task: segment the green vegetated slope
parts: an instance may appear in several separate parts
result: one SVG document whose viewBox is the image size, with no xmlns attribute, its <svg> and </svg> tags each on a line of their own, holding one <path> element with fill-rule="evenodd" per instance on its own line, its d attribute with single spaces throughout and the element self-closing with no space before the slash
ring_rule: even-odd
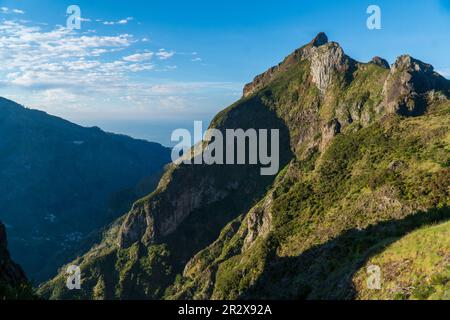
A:
<svg viewBox="0 0 450 320">
<path fill-rule="evenodd" d="M 281 63 L 258 77 L 244 89 L 244 97 L 217 115 L 210 126 L 222 130 L 229 128 L 278 128 L 280 132 L 281 169 L 276 177 L 260 177 L 258 166 L 214 166 L 174 164 L 167 170 L 155 192 L 136 203 L 128 214 L 120 219 L 105 233 L 104 240 L 74 262 L 82 268 L 82 290 L 69 292 L 65 286 L 64 266 L 58 276 L 41 287 L 39 291 L 45 298 L 58 299 L 78 298 L 83 299 L 244 299 L 248 298 L 313 299 L 352 299 L 365 296 L 353 280 L 369 259 L 381 253 L 382 249 L 413 231 L 450 218 L 449 183 L 450 121 L 449 82 L 434 72 L 431 66 L 407 56 L 401 56 L 391 68 L 379 57 L 368 63 L 359 63 L 346 56 L 338 43 L 329 42 L 324 34 L 319 34 L 311 43 L 295 51 Z M 448 252 L 444 241 L 441 248 Z"/>
<path fill-rule="evenodd" d="M 371 258 L 361 270 L 357 272 L 353 280 L 357 291 L 356 299 L 430 299 L 435 300 L 439 299 L 450 300 L 450 221 L 440 224 L 424 227 L 411 233 L 390 245 L 383 246 L 379 253 Z M 380 279 L 382 284 L 379 290 L 368 290 L 366 283 L 366 269 L 372 265 L 378 265 L 382 271 Z"/>
<path fill-rule="evenodd" d="M 393 241 L 422 225 L 449 219 L 448 182 L 450 178 L 448 167 L 449 110 L 447 105 L 441 112 L 412 119 L 403 119 L 393 116 L 359 131 L 339 135 L 319 160 L 294 160 L 278 178 L 269 195 L 238 223 L 231 223 L 216 242 L 196 256 L 184 271 L 185 276 L 169 290 L 170 298 L 210 298 L 225 299 L 248 298 L 355 298 L 355 292 L 351 281 L 353 275 L 375 246 Z M 270 232 L 248 245 L 249 234 L 253 231 L 258 215 L 270 222 Z M 434 132 L 424 137 L 422 129 L 435 127 Z M 448 253 L 450 248 L 444 241 L 441 248 Z"/>
</svg>

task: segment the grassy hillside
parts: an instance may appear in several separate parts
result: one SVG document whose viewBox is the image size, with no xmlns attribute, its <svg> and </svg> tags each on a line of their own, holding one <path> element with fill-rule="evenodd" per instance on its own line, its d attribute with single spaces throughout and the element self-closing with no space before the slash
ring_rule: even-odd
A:
<svg viewBox="0 0 450 320">
<path fill-rule="evenodd" d="M 373 248 L 381 252 L 370 258 L 363 267 L 355 275 L 353 279 L 357 299 L 413 299 L 450 300 L 450 221 L 440 224 L 424 227 L 405 236 L 399 240 L 389 245 L 382 245 L 382 248 Z M 369 265 L 376 265 L 380 267 L 382 285 L 380 290 L 368 290 L 366 284 L 366 270 Z"/>
</svg>

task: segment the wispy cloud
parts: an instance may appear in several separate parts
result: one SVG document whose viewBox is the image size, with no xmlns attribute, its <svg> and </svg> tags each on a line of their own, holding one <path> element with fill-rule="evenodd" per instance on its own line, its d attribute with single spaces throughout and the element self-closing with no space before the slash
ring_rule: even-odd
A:
<svg viewBox="0 0 450 320">
<path fill-rule="evenodd" d="M 96 21 L 101 22 L 105 25 L 125 25 L 129 22 L 135 19 L 132 17 L 127 17 L 127 18 L 115 21 L 108 21 L 98 20 Z"/>
<path fill-rule="evenodd" d="M 140 62 L 148 60 L 151 60 L 154 54 L 153 52 L 146 52 L 144 53 L 139 53 L 127 56 L 123 58 L 123 60 L 131 62 Z"/>
<path fill-rule="evenodd" d="M 97 58 L 110 51 L 120 50 L 129 47 L 134 41 L 133 36 L 126 34 L 113 36 L 79 35 L 70 30 L 61 27 L 48 31 L 44 31 L 39 27 L 29 26 L 13 21 L 5 21 L 0 24 L 0 57 L 3 62 L 0 66 L 0 71 L 6 75 L 2 82 L 10 85 L 41 88 L 68 87 L 106 79 L 113 79 L 123 77 L 125 72 L 136 67 L 121 63 L 104 62 Z"/>
<path fill-rule="evenodd" d="M 158 56 L 160 60 L 166 60 L 174 56 L 175 52 L 173 51 L 167 51 L 164 49 L 159 49 L 159 50 L 156 54 L 156 56 Z"/>
<path fill-rule="evenodd" d="M 0 13 L 7 14 L 24 14 L 26 13 L 22 10 L 18 9 L 11 9 L 7 7 L 0 7 Z"/>
<path fill-rule="evenodd" d="M 240 84 L 205 82 L 194 82 L 182 83 L 166 80 L 156 80 L 147 73 L 159 71 L 175 72 L 176 64 L 167 65 L 166 61 L 177 53 L 173 50 L 160 49 L 153 51 L 142 46 L 150 46 L 152 42 L 144 43 L 131 34 L 123 33 L 112 35 L 102 35 L 91 32 L 79 32 L 61 27 L 49 27 L 18 21 L 0 21 L 0 94 L 10 97 L 19 97 L 18 102 L 62 116 L 77 117 L 84 115 L 96 114 L 102 117 L 135 117 L 139 115 L 163 116 L 190 114 L 197 112 L 203 112 L 201 106 L 217 104 L 205 98 L 205 94 L 211 98 L 224 92 L 235 95 L 240 95 Z"/>
<path fill-rule="evenodd" d="M 47 90 L 62 89 L 74 92 L 89 91 L 103 92 L 115 86 L 111 85 L 121 81 L 126 82 L 128 74 L 152 69 L 153 67 L 141 59 L 114 60 L 103 58 L 108 53 L 121 51 L 130 47 L 135 41 L 134 36 L 127 34 L 121 34 L 113 36 L 85 35 L 60 27 L 47 31 L 42 30 L 41 27 L 30 26 L 14 21 L 5 21 L 0 24 L 0 58 L 2 62 L 0 66 L 0 80 L 3 86 L 20 87 L 36 90 Z"/>
</svg>

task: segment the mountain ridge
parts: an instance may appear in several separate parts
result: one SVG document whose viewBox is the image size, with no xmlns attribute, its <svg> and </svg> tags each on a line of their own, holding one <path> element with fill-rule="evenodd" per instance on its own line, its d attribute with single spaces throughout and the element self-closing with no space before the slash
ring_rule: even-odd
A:
<svg viewBox="0 0 450 320">
<path fill-rule="evenodd" d="M 131 211 L 107 233 L 104 241 L 74 262 L 81 266 L 84 277 L 83 288 L 77 292 L 69 292 L 63 288 L 63 273 L 39 288 L 43 296 L 54 299 L 74 298 L 81 299 L 217 299 L 262 298 L 302 299 L 313 298 L 351 298 L 352 283 L 348 283 L 348 269 L 364 257 L 365 251 L 376 245 L 372 225 L 380 223 L 383 236 L 397 238 L 429 221 L 438 222 L 449 218 L 448 171 L 450 82 L 433 71 L 432 67 L 408 56 L 399 57 L 392 67 L 386 66 L 386 61 L 376 57 L 370 63 L 360 63 L 348 57 L 337 43 L 329 42 L 325 34 L 320 34 L 308 44 L 296 50 L 276 66 L 256 77 L 253 82 L 245 86 L 242 98 L 216 116 L 209 127 L 221 130 L 240 128 L 280 129 L 281 172 L 273 179 L 262 179 L 254 166 L 222 166 L 170 165 L 155 192 L 135 203 Z M 339 252 L 341 259 L 336 261 L 330 246 L 349 245 Z M 425 220 L 419 219 L 421 211 L 433 212 Z M 303 263 L 313 269 L 302 268 L 295 272 Z"/>
</svg>

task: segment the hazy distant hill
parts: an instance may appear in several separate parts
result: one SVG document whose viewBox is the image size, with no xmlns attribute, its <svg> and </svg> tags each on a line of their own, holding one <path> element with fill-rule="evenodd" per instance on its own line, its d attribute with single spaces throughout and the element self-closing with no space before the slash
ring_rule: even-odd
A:
<svg viewBox="0 0 450 320">
<path fill-rule="evenodd" d="M 74 253 L 75 248 L 81 244 L 89 233 L 103 227 L 125 212 L 130 204 L 142 195 L 151 191 L 164 165 L 170 161 L 170 150 L 158 144 L 130 138 L 126 136 L 107 133 L 97 128 L 85 128 L 37 110 L 27 109 L 7 99 L 0 98 L 0 220 L 5 223 L 9 236 L 9 249 L 15 259 L 25 270 L 29 279 L 37 281 L 44 280 L 56 272 L 56 268 Z"/>
</svg>

